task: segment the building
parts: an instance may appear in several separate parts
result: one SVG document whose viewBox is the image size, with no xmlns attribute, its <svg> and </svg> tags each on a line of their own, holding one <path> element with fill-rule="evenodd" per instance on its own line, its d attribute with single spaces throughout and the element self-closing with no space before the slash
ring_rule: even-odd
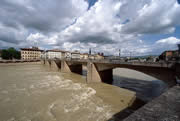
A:
<svg viewBox="0 0 180 121">
<path fill-rule="evenodd" d="M 46 51 L 42 51 L 41 54 L 41 59 L 46 59 Z"/>
<path fill-rule="evenodd" d="M 89 57 L 88 57 L 90 60 L 94 60 L 95 59 L 95 55 L 91 55 L 93 54 L 89 55 Z"/>
<path fill-rule="evenodd" d="M 67 52 L 62 50 L 56 49 L 52 49 L 54 50 L 47 50 L 46 53 L 46 58 L 49 59 L 60 59 L 65 58 L 65 53 Z"/>
<path fill-rule="evenodd" d="M 67 51 L 65 51 L 65 58 L 70 59 L 71 57 L 71 52 Z"/>
<path fill-rule="evenodd" d="M 160 60 L 169 61 L 175 61 L 179 59 L 179 50 L 167 50 L 169 51 L 164 51 L 159 57 Z"/>
<path fill-rule="evenodd" d="M 100 54 L 96 54 L 95 56 L 94 54 L 94 59 L 99 60 L 105 59 L 104 58 L 104 56 Z"/>
<path fill-rule="evenodd" d="M 37 47 L 33 47 L 31 48 L 21 48 L 21 59 L 26 60 L 36 60 L 41 59 L 41 52 L 42 54 L 43 50 L 41 50 Z"/>
<path fill-rule="evenodd" d="M 89 54 L 87 53 L 84 53 L 80 54 L 80 59 L 83 59 L 87 60 L 89 56 Z"/>
<path fill-rule="evenodd" d="M 71 53 L 71 58 L 74 59 L 80 59 L 80 52 L 79 51 L 75 51 Z"/>
<path fill-rule="evenodd" d="M 158 62 L 159 60 L 158 61 L 158 56 L 148 56 L 146 59 L 147 62 Z"/>
</svg>

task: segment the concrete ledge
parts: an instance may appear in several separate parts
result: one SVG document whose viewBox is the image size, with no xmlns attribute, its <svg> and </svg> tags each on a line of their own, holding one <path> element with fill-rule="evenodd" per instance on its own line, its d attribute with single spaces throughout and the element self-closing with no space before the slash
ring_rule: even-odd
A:
<svg viewBox="0 0 180 121">
<path fill-rule="evenodd" d="M 127 118 L 122 121 L 180 121 L 180 86 L 174 86 L 174 87 L 170 89 L 159 97 L 150 102 L 138 110 Z"/>
</svg>

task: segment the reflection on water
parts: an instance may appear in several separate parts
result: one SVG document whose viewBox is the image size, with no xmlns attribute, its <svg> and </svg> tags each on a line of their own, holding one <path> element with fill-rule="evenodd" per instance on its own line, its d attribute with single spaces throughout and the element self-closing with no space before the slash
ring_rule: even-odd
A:
<svg viewBox="0 0 180 121">
<path fill-rule="evenodd" d="M 137 97 L 142 100 L 145 101 L 149 101 L 156 97 L 157 97 L 163 93 L 167 88 L 167 85 L 161 81 L 156 79 L 152 77 L 136 71 L 128 69 L 118 68 L 113 70 L 113 85 L 119 86 L 119 87 L 131 90 L 136 92 Z"/>
<path fill-rule="evenodd" d="M 129 105 L 134 99 L 135 93 L 109 85 L 103 84 L 86 84 L 84 77 L 71 74 L 65 74 L 58 72 L 54 72 L 50 70 L 46 67 L 41 65 L 25 64 L 17 64 L 12 65 L 0 65 L 0 121 L 101 121 L 109 119 L 115 114 L 129 106 Z"/>
</svg>

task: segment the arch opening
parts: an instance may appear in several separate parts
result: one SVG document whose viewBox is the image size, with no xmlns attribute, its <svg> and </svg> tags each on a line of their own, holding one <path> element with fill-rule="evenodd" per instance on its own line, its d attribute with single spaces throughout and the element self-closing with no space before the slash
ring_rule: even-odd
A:
<svg viewBox="0 0 180 121">
<path fill-rule="evenodd" d="M 133 69 L 123 68 L 114 68 L 113 71 L 113 82 L 112 84 L 119 87 L 127 89 L 133 91 L 137 92 L 136 93 L 137 98 L 147 102 L 162 94 L 164 91 L 168 89 L 168 85 L 162 81 L 156 78 L 139 71 Z"/>
</svg>

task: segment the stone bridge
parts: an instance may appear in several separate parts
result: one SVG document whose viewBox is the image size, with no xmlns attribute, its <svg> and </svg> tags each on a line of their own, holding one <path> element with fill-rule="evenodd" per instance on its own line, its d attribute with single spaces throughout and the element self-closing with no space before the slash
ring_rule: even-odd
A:
<svg viewBox="0 0 180 121">
<path fill-rule="evenodd" d="M 49 66 L 53 69 L 63 72 L 67 73 L 72 72 L 80 74 L 82 74 L 82 65 L 88 66 L 87 67 L 87 81 L 88 83 L 95 82 L 103 82 L 111 84 L 113 80 L 113 69 L 116 68 L 126 68 L 135 70 L 146 74 L 156 78 L 163 81 L 169 85 L 170 86 L 172 86 L 176 84 L 177 83 L 176 79 L 179 78 L 180 78 L 180 63 L 169 63 L 145 62 L 123 62 L 119 61 L 101 60 L 67 60 L 63 59 L 65 60 L 42 60 L 42 63 Z"/>
</svg>

